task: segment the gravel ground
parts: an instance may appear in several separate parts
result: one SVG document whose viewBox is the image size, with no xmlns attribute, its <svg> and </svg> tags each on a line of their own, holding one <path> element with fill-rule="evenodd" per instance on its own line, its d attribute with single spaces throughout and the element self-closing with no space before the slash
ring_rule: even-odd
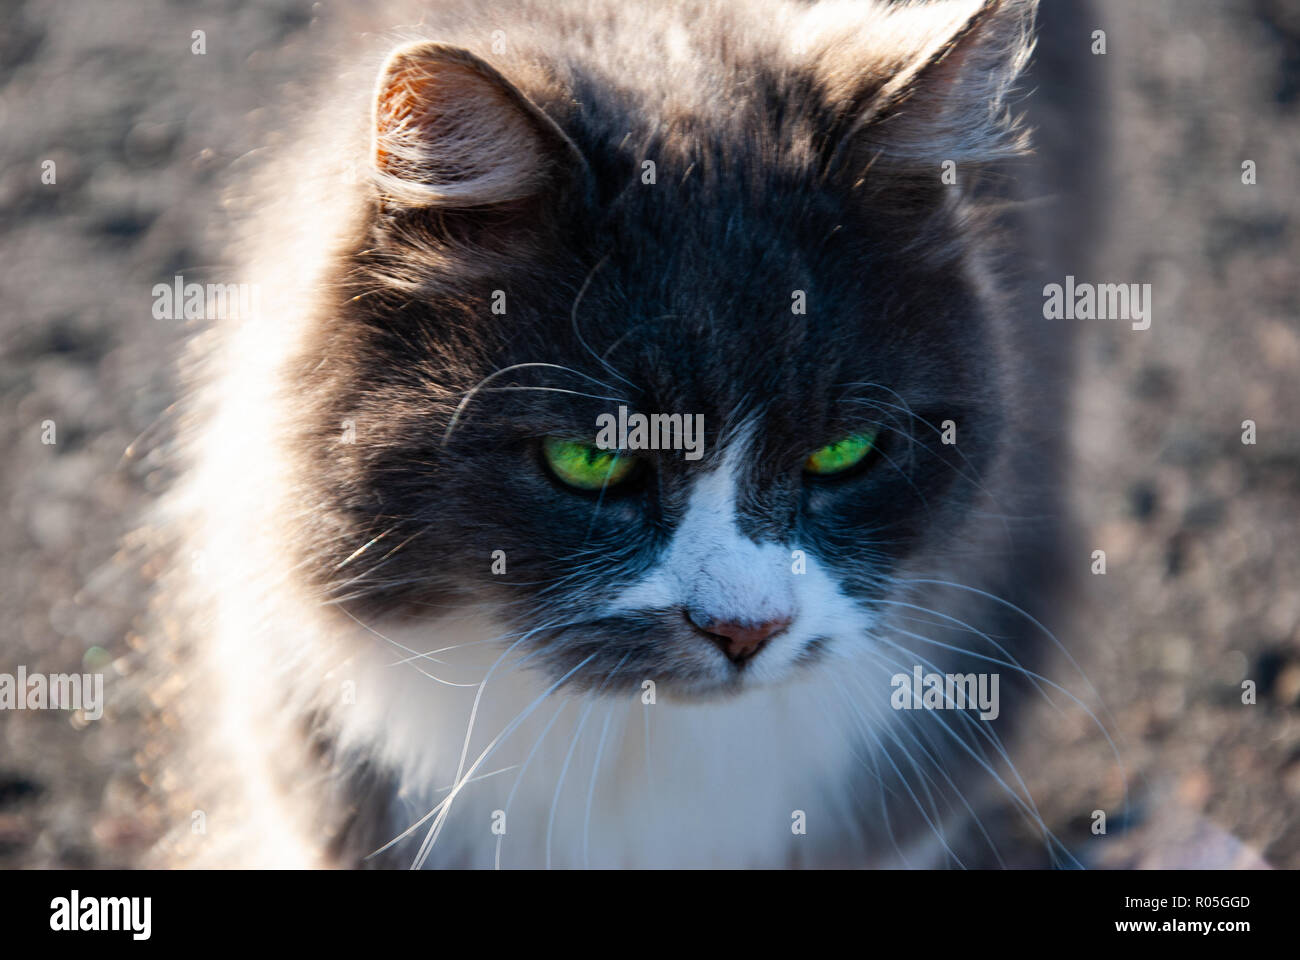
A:
<svg viewBox="0 0 1300 960">
<path fill-rule="evenodd" d="M 1148 811 L 1181 810 L 1192 829 L 1220 829 L 1276 867 L 1300 867 L 1300 424 L 1298 169 L 1300 165 L 1300 4 L 1286 0 L 1104 0 L 1097 20 L 1108 36 L 1105 68 L 1114 92 L 1112 224 L 1101 281 L 1152 283 L 1156 302 L 1151 330 L 1135 331 L 1117 321 L 1083 321 L 1074 500 L 1088 550 L 1106 551 L 1106 576 L 1090 576 L 1088 555 L 1079 560 L 1085 595 L 1074 627 L 1061 635 L 1101 695 L 1134 794 Z M 160 420 L 175 397 L 171 366 L 186 332 L 183 323 L 153 319 L 151 286 L 179 274 L 198 277 L 220 267 L 222 183 L 238 180 L 238 158 L 275 136 L 274 106 L 314 59 L 334 5 L 292 1 L 6 0 L 0 11 L 0 427 L 7 453 L 0 483 L 0 672 L 100 670 L 125 686 L 150 656 L 141 616 L 148 567 L 130 547 L 135 517 L 166 478 L 151 457 L 125 458 L 126 447 Z M 153 743 L 135 706 L 118 698 L 98 722 L 55 711 L 0 713 L 0 866 L 130 866 L 161 826 L 153 788 L 136 770 Z M 1044 713 L 1019 762 L 1048 821 L 1086 845 L 1090 810 L 1118 811 L 1121 777 L 1096 728 L 1078 709 Z M 1093 862 L 1151 864 L 1139 855 L 1117 858 L 1122 836 Z M 1241 681 L 1256 683 L 1257 703 L 1241 704 Z M 195 29 L 206 30 L 207 54 L 191 53 Z M 1257 444 L 1241 443 L 1244 420 L 1256 422 Z M 1258 183 L 1242 184 L 1242 163 L 1254 161 Z M 44 161 L 55 161 L 56 184 L 41 183 Z M 45 421 L 53 421 L 57 443 L 42 443 Z"/>
</svg>

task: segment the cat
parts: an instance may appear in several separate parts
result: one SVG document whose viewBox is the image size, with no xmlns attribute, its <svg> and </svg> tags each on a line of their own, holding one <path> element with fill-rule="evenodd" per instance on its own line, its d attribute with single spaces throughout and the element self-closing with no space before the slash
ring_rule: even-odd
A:
<svg viewBox="0 0 1300 960">
<path fill-rule="evenodd" d="M 194 341 L 181 442 L 184 472 L 160 515 L 182 538 L 160 602 L 185 665 L 157 701 L 190 739 L 166 777 L 183 825 L 159 847 L 168 862 L 258 866 L 673 867 L 970 866 L 1004 859 L 976 812 L 995 794 L 1031 821 L 1037 814 L 1000 772 L 1021 706 L 1042 693 L 1033 677 L 1053 643 L 1048 628 L 1064 600 L 1062 475 L 1071 343 L 1025 292 L 1076 237 L 1043 205 L 1031 205 L 1069 150 L 1032 157 L 1022 82 L 1035 45 L 1036 0 L 738 0 L 518 2 L 427 4 L 384 52 L 317 90 L 310 128 L 285 139 L 241 246 L 261 291 L 261 315 L 220 324 Z M 698 450 L 596 445 L 601 418 L 634 414 L 702 424 Z M 914 676 L 992 674 L 997 705 L 926 700 Z M 1069 860 L 1046 832 L 1045 856 Z"/>
</svg>

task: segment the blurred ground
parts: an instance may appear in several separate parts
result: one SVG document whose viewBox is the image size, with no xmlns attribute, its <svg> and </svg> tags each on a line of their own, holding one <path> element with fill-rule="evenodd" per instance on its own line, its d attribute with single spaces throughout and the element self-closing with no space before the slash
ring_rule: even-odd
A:
<svg viewBox="0 0 1300 960">
<path fill-rule="evenodd" d="M 1085 577 L 1088 589 L 1070 645 L 1089 649 L 1088 673 L 1115 717 L 1114 732 L 1135 791 L 1153 808 L 1165 802 L 1231 831 L 1275 866 L 1300 867 L 1300 422 L 1300 231 L 1300 102 L 1297 98 L 1300 6 L 1292 2 L 1115 2 L 1103 6 L 1115 110 L 1112 233 L 1101 271 L 1108 280 L 1153 283 L 1155 307 L 1151 330 L 1135 331 L 1121 321 L 1087 321 L 1075 426 L 1080 459 L 1075 497 L 1088 551 L 1106 550 L 1107 575 Z M 1113 777 L 1113 765 L 1094 770 L 1067 737 L 1021 765 L 1037 769 L 1044 805 L 1087 816 L 1089 786 Z M 1241 704 L 1243 679 L 1257 684 L 1258 704 Z M 1242 445 L 1242 422 L 1257 423 L 1258 444 Z M 1254 161 L 1258 184 L 1242 184 L 1242 164 Z M 1072 783 L 1074 798 L 1053 798 Z"/>
<path fill-rule="evenodd" d="M 1088 576 L 1089 556 L 1078 559 L 1087 592 L 1076 627 L 1063 635 L 1112 711 L 1106 719 L 1135 784 L 1232 832 L 1276 866 L 1300 867 L 1300 406 L 1300 223 L 1296 183 L 1300 146 L 1300 5 L 1286 0 L 1104 0 L 1098 26 L 1107 31 L 1106 70 L 1115 93 L 1113 227 L 1101 280 L 1155 285 L 1153 328 L 1140 333 L 1117 321 L 1085 321 L 1077 420 L 1079 455 L 1075 499 L 1088 550 L 1106 550 L 1107 575 Z M 220 267 L 220 186 L 238 157 L 273 138 L 280 95 L 315 54 L 332 6 L 291 0 L 84 0 L 77 2 L 6 0 L 0 13 L 0 428 L 6 453 L 0 489 L 0 672 L 104 669 L 110 693 L 108 713 L 94 724 L 54 711 L 0 714 L 0 866 L 128 866 L 158 826 L 134 757 L 148 746 L 134 707 L 111 697 L 112 686 L 141 669 L 143 643 L 136 637 L 145 569 L 114 558 L 162 476 L 156 463 L 123 461 L 123 450 L 159 419 L 174 398 L 171 364 L 186 330 L 180 322 L 153 319 L 151 286 L 180 274 L 200 279 Z M 1094 802 L 1112 810 L 1118 774 L 1086 719 L 1045 719 L 1020 763 L 1047 818 L 1083 833 Z M 1239 702 L 1243 678 L 1258 684 L 1257 705 Z M 1241 422 L 1256 421 L 1258 444 L 1241 444 Z M 206 30 L 207 54 L 190 53 L 195 29 Z M 45 160 L 56 161 L 57 183 L 40 183 Z M 1256 163 L 1258 184 L 1240 182 L 1245 160 Z M 57 444 L 40 442 L 45 419 L 56 424 Z"/>
</svg>

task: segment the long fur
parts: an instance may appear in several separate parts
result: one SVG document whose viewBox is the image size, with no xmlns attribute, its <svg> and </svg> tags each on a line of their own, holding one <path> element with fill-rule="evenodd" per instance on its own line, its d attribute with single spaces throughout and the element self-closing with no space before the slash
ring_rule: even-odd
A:
<svg viewBox="0 0 1300 960">
<path fill-rule="evenodd" d="M 181 447 L 186 469 L 157 523 L 179 532 L 181 564 L 160 592 L 181 666 L 158 700 L 189 743 L 165 775 L 181 826 L 158 850 L 170 862 L 270 865 L 656 866 L 915 865 L 961 861 L 957 840 L 1003 757 L 998 725 L 980 729 L 964 716 L 913 718 L 888 709 L 888 676 L 917 662 L 980 669 L 944 644 L 1036 664 L 1044 638 L 984 590 L 1039 614 L 1051 603 L 1053 529 L 1027 518 L 1051 515 L 1055 440 L 1033 418 L 1060 403 L 1060 388 L 1025 371 L 1042 342 L 1000 275 L 1001 240 L 980 178 L 1028 145 L 1011 97 L 1031 50 L 1034 2 L 589 2 L 420 6 L 420 21 L 355 58 L 266 171 L 259 212 L 238 244 L 262 293 L 262 315 L 215 329 L 195 341 Z M 708 411 L 711 478 L 725 478 L 736 521 L 707 534 L 739 573 L 805 546 L 813 565 L 799 602 L 823 618 L 808 643 L 736 675 L 678 621 L 618 607 L 614 597 L 651 574 L 704 486 L 664 460 L 662 513 L 652 525 L 625 500 L 583 506 L 510 453 L 514 443 L 633 393 L 671 410 Z M 827 526 L 794 530 L 799 493 L 765 471 L 838 422 L 829 397 L 900 436 L 858 497 L 816 492 Z M 961 422 L 957 449 L 939 444 L 937 418 Z M 792 289 L 810 291 L 811 316 L 790 315 Z M 604 551 L 561 545 L 583 525 Z M 503 545 L 511 576 L 493 579 L 489 554 Z M 959 163 L 961 188 L 940 184 L 941 161 Z M 645 160 L 656 163 L 657 186 L 641 186 Z M 489 307 L 496 290 L 511 304 L 500 318 Z M 204 811 L 205 832 L 187 829 L 191 810 Z M 524 485 L 506 494 L 493 486 L 505 475 Z"/>
</svg>

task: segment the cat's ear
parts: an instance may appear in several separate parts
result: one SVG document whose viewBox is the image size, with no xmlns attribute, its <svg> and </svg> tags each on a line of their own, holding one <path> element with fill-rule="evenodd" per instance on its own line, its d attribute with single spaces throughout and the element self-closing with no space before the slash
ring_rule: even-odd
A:
<svg viewBox="0 0 1300 960">
<path fill-rule="evenodd" d="M 394 51 L 379 72 L 373 111 L 373 161 L 375 181 L 385 202 L 403 206 L 460 210 L 499 206 L 527 200 L 583 180 L 587 165 L 579 150 L 556 124 L 491 65 L 463 48 L 423 41 Z"/>
<path fill-rule="evenodd" d="M 828 44 L 829 62 L 823 60 L 823 78 L 832 103 L 842 112 L 835 161 L 854 156 L 887 166 L 938 168 L 943 162 L 984 163 L 1018 156 L 1028 149 L 1028 138 L 1013 109 L 1011 94 L 1032 53 L 1036 0 L 948 0 L 879 8 L 865 33 Z M 870 64 L 862 70 L 861 58 Z M 859 61 L 855 77 L 855 54 Z"/>
</svg>

